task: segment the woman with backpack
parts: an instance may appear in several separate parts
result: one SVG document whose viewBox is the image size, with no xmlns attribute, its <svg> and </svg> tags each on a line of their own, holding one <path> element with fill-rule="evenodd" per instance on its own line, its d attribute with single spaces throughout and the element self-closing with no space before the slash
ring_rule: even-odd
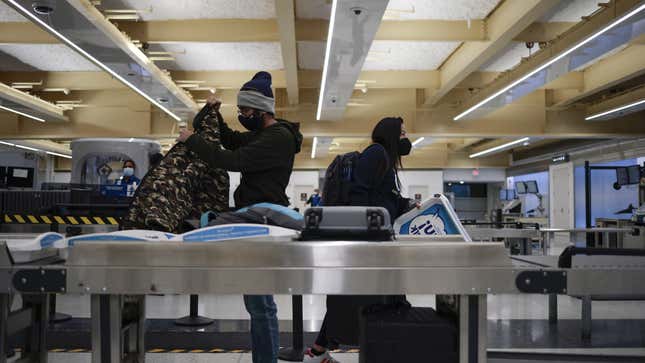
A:
<svg viewBox="0 0 645 363">
<path fill-rule="evenodd" d="M 355 163 L 351 176 L 351 183 L 348 199 L 348 205 L 355 206 L 378 206 L 387 209 L 392 220 L 403 214 L 416 206 L 416 202 L 400 196 L 400 184 L 397 171 L 401 168 L 401 157 L 409 154 L 412 147 L 411 142 L 407 137 L 402 118 L 389 117 L 380 120 L 374 128 L 372 134 L 372 144 L 361 153 Z M 358 313 L 361 306 L 406 300 L 403 296 L 328 296 L 327 301 L 327 312 L 320 331 L 314 345 L 306 351 L 303 362 L 314 363 L 333 363 L 338 362 L 330 356 L 329 349 L 339 341 L 344 344 L 353 345 L 357 344 L 358 332 Z"/>
</svg>

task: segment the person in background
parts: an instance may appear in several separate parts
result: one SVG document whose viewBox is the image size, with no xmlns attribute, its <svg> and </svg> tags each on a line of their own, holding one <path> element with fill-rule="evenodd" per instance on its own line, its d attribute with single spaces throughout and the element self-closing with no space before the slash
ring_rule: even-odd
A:
<svg viewBox="0 0 645 363">
<path fill-rule="evenodd" d="M 401 196 L 398 172 L 402 165 L 401 157 L 409 154 L 412 148 L 411 142 L 407 137 L 402 118 L 387 117 L 378 122 L 372 133 L 372 144 L 365 149 L 360 155 L 352 175 L 352 184 L 350 188 L 349 198 L 351 206 L 378 206 L 387 209 L 392 220 L 419 205 L 412 200 Z M 327 311 L 319 334 L 313 346 L 307 350 L 303 362 L 308 363 L 339 363 L 329 354 L 329 349 L 336 344 L 337 336 L 358 336 L 358 316 L 361 306 L 382 303 L 384 297 L 374 296 L 329 296 L 327 300 Z M 390 301 L 405 300 L 404 296 L 393 296 Z M 339 343 L 350 344 L 342 341 Z"/>
<path fill-rule="evenodd" d="M 243 85 L 238 94 L 238 121 L 249 131 L 241 132 L 233 130 L 220 118 L 219 129 L 223 150 L 206 142 L 200 137 L 185 129 L 180 131 L 179 142 L 184 142 L 189 149 L 212 167 L 241 173 L 240 183 L 234 194 L 235 206 L 238 209 L 258 203 L 271 203 L 286 206 L 290 203 L 285 191 L 291 175 L 296 154 L 300 151 L 303 137 L 299 130 L 299 124 L 275 118 L 275 101 L 271 86 L 271 75 L 266 72 L 258 72 L 251 80 Z M 277 315 L 277 308 L 272 295 L 244 295 L 244 301 L 251 318 L 252 363 L 277 363 L 279 347 L 279 333 Z M 211 111 L 218 115 L 221 102 L 212 95 L 206 102 L 211 105 Z"/>
<path fill-rule="evenodd" d="M 314 193 L 309 197 L 305 204 L 308 205 L 310 205 L 312 207 L 316 207 L 321 205 L 321 201 L 322 199 L 320 195 L 319 189 L 314 189 Z"/>
<path fill-rule="evenodd" d="M 123 164 L 123 175 L 116 181 L 115 185 L 126 185 L 130 186 L 139 185 L 141 181 L 134 174 L 135 168 L 135 164 L 133 160 L 126 160 Z"/>
</svg>

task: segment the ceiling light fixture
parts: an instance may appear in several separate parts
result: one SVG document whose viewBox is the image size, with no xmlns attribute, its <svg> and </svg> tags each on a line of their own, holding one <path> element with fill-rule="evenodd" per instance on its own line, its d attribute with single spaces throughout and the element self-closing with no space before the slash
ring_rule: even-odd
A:
<svg viewBox="0 0 645 363">
<path fill-rule="evenodd" d="M 181 121 L 181 118 L 155 100 L 144 92 L 139 89 L 120 75 L 81 48 L 62 34 L 48 24 L 41 20 L 41 19 L 15 0 L 7 0 L 7 2 L 12 4 L 16 8 L 22 9 L 23 15 L 26 15 L 41 26 L 45 28 L 56 36 L 69 46 L 90 60 L 117 79 L 136 92 L 153 104 L 162 110 L 177 121 Z"/>
<path fill-rule="evenodd" d="M 625 105 L 600 113 L 594 114 L 585 118 L 586 121 L 594 120 L 595 119 L 611 114 L 615 113 L 635 107 L 640 105 L 645 104 L 645 99 L 641 99 L 643 100 L 638 101 Z"/>
<path fill-rule="evenodd" d="M 41 150 L 31 147 L 27 146 L 24 145 L 14 144 L 14 147 L 27 150 L 38 152 L 43 150 Z"/>
<path fill-rule="evenodd" d="M 311 159 L 315 159 L 316 155 L 316 154 L 318 139 L 317 137 L 314 137 L 313 140 L 312 150 L 311 155 Z"/>
<path fill-rule="evenodd" d="M 454 121 L 457 121 L 479 108 L 485 104 L 531 77 L 546 68 L 583 46 L 597 38 L 599 36 L 612 29 L 616 26 L 645 9 L 645 3 L 632 11 L 611 23 L 591 36 L 585 39 L 549 61 L 498 91 L 453 118 Z"/>
<path fill-rule="evenodd" d="M 331 45 L 333 37 L 333 32 L 335 21 L 336 14 L 337 0 L 332 0 L 331 14 L 329 24 L 323 68 L 321 84 L 317 110 L 316 117 L 317 121 L 321 119 L 322 108 L 323 104 L 323 99 L 325 95 L 325 87 L 327 79 L 327 74 L 330 61 L 330 57 Z M 314 154 L 312 153 L 312 159 Z"/>
<path fill-rule="evenodd" d="M 69 159 L 73 158 L 72 157 L 71 155 L 67 155 L 54 152 L 48 151 L 46 151 L 46 154 L 53 155 L 53 156 L 57 156 Z"/>
<path fill-rule="evenodd" d="M 520 139 L 516 140 L 494 147 L 469 155 L 469 158 L 474 158 L 500 151 L 507 149 L 515 145 L 522 144 L 529 141 L 530 139 L 529 137 L 525 137 Z"/>
<path fill-rule="evenodd" d="M 55 152 L 43 150 L 27 146 L 8 142 L 4 141 L 0 141 L 0 144 L 8 146 L 27 150 L 37 152 L 44 152 L 47 154 L 71 159 L 73 157 L 70 155 L 63 154 Z"/>
<path fill-rule="evenodd" d="M 44 119 L 31 115 L 25 113 L 14 109 L 3 106 L 0 105 L 0 109 L 3 110 L 10 112 L 15 113 L 22 116 L 27 117 L 34 120 L 41 122 L 45 122 L 45 119 Z"/>
<path fill-rule="evenodd" d="M 419 144 L 425 140 L 425 137 L 420 137 L 412 143 L 412 146 L 415 147 Z"/>
</svg>

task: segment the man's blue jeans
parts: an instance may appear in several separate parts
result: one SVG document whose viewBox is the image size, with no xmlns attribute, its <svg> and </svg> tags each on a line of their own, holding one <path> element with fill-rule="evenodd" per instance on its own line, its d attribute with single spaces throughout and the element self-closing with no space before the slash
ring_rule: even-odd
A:
<svg viewBox="0 0 645 363">
<path fill-rule="evenodd" d="M 279 332 L 277 314 L 277 308 L 272 295 L 244 295 L 245 306 L 251 318 L 252 356 L 253 363 L 277 363 L 279 347 Z"/>
</svg>

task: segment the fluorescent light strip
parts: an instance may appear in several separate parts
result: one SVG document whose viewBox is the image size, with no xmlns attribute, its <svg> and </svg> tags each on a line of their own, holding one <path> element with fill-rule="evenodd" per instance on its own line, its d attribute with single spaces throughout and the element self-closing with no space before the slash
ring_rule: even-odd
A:
<svg viewBox="0 0 645 363">
<path fill-rule="evenodd" d="M 14 147 L 28 150 L 37 152 L 41 151 L 43 151 L 32 147 L 24 146 L 25 145 L 14 144 Z"/>
<path fill-rule="evenodd" d="M 11 143 L 3 141 L 0 141 L 0 144 L 6 145 L 12 147 L 28 150 L 36 152 L 44 152 L 47 154 L 62 157 L 71 159 L 73 157 L 70 155 L 62 154 L 50 151 L 47 151 L 35 148 L 22 145 L 18 144 Z"/>
<path fill-rule="evenodd" d="M 474 158 L 495 152 L 496 151 L 500 151 L 514 145 L 521 144 L 530 140 L 530 138 L 529 137 L 525 137 L 520 139 L 504 144 L 473 154 L 469 155 L 469 158 Z"/>
<path fill-rule="evenodd" d="M 454 121 L 457 121 L 493 99 L 504 93 L 537 73 L 563 58 L 584 45 L 590 42 L 599 36 L 623 22 L 641 11 L 645 9 L 645 4 L 644 4 L 610 24 L 598 32 L 574 46 L 555 58 L 547 62 L 533 71 L 524 76 L 490 96 L 453 118 Z"/>
<path fill-rule="evenodd" d="M 333 36 L 333 32 L 335 21 L 335 17 L 337 4 L 337 0 L 333 0 L 332 3 L 331 13 L 328 31 L 326 47 L 323 69 L 322 76 L 319 98 L 318 103 L 318 107 L 316 117 L 317 121 L 321 119 L 321 115 L 326 84 L 328 67 L 330 62 L 330 57 L 331 45 Z"/>
<path fill-rule="evenodd" d="M 20 111 L 3 106 L 0 106 L 0 109 L 14 113 L 21 115 L 40 122 L 45 122 L 45 120 L 41 118 L 31 115 L 24 113 Z"/>
<path fill-rule="evenodd" d="M 70 159 L 73 157 L 70 155 L 62 154 L 54 152 L 48 151 L 46 151 L 46 154 L 53 155 L 53 156 L 57 156 Z"/>
<path fill-rule="evenodd" d="M 414 147 L 420 143 L 425 140 L 425 137 L 420 137 L 412 143 L 413 148 Z"/>
<path fill-rule="evenodd" d="M 182 121 L 179 117 L 155 100 L 108 67 L 74 43 L 73 42 L 33 14 L 27 9 L 14 0 L 7 0 L 8 2 L 21 9 L 33 20 L 53 33 L 66 43 L 66 44 L 85 56 L 107 72 L 125 84 L 153 104 L 165 112 L 177 121 Z"/>
<path fill-rule="evenodd" d="M 319 138 L 315 137 L 313 139 L 312 151 L 311 154 L 311 158 L 314 159 L 316 155 L 316 154 L 318 139 Z"/>
<path fill-rule="evenodd" d="M 645 103 L 645 99 L 641 100 L 633 103 L 621 106 L 602 113 L 595 114 L 585 118 L 587 121 L 602 117 L 613 113 L 628 109 Z"/>
</svg>

